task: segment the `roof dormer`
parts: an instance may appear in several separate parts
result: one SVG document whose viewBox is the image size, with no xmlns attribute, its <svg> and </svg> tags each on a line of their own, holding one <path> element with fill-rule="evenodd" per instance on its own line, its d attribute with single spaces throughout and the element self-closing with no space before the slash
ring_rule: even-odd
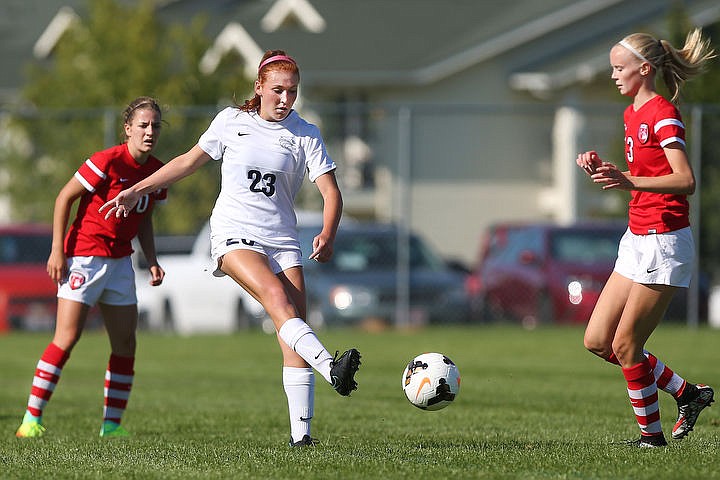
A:
<svg viewBox="0 0 720 480">
<path fill-rule="evenodd" d="M 261 20 L 261 28 L 266 32 L 271 33 L 285 27 L 296 26 L 312 33 L 320 33 L 324 31 L 326 26 L 325 20 L 311 4 L 308 0 L 277 0 L 272 6 Z"/>
</svg>

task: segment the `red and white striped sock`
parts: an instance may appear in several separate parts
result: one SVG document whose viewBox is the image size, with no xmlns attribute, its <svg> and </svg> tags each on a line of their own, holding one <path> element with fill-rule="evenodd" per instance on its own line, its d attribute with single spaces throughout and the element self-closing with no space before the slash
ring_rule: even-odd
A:
<svg viewBox="0 0 720 480">
<path fill-rule="evenodd" d="M 105 376 L 103 421 L 111 421 L 119 424 L 127 405 L 134 377 L 134 357 L 123 357 L 111 353 Z"/>
<path fill-rule="evenodd" d="M 650 361 L 646 358 L 644 361 L 629 368 L 622 368 L 623 374 L 627 382 L 627 390 L 639 426 L 643 435 L 656 435 L 662 433 L 657 388 Z"/>
<path fill-rule="evenodd" d="M 643 352 L 650 362 L 658 388 L 672 395 L 674 398 L 678 398 L 684 390 L 687 381 L 681 377 L 656 357 L 648 351 Z M 617 365 L 621 365 L 614 353 L 605 361 Z"/>
<path fill-rule="evenodd" d="M 67 352 L 51 342 L 44 351 L 37 365 L 29 398 L 26 412 L 37 419 L 41 418 L 45 406 L 50 399 L 60 377 L 62 369 L 69 357 L 69 352 Z"/>
<path fill-rule="evenodd" d="M 656 357 L 648 351 L 644 351 L 645 356 L 647 357 L 653 370 L 653 372 L 658 388 L 670 394 L 676 398 L 682 393 L 686 384 L 686 381 Z"/>
</svg>

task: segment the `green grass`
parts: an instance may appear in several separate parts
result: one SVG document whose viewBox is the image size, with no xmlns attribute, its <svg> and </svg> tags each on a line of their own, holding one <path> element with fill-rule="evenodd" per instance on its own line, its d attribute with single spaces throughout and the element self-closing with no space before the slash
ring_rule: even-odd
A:
<svg viewBox="0 0 720 480">
<path fill-rule="evenodd" d="M 620 370 L 590 355 L 583 349 L 581 328 L 543 328 L 532 331 L 509 327 L 451 328 L 408 332 L 366 333 L 354 330 L 324 331 L 319 336 L 330 349 L 356 346 L 363 354 L 358 390 L 349 398 L 339 397 L 317 374 L 316 405 L 313 433 L 323 444 L 317 448 L 289 449 L 287 407 L 281 383 L 280 353 L 273 337 L 256 332 L 225 336 L 175 337 L 143 333 L 140 337 L 135 386 L 123 424 L 133 435 L 132 439 L 99 440 L 103 378 L 109 347 L 103 332 L 87 332 L 75 349 L 43 418 L 49 431 L 42 440 L 15 439 L 14 432 L 22 415 L 37 359 L 50 338 L 48 334 L 13 334 L 0 337 L 0 478 L 270 478 L 274 479 L 471 478 L 593 478 L 597 479 L 720 478 L 717 462 L 720 439 L 720 409 L 716 406 L 703 413 L 694 432 L 682 442 L 672 441 L 667 449 L 641 450 L 616 444 L 639 435 Z M 460 367 L 463 385 L 455 404 L 439 412 L 424 412 L 409 405 L 400 388 L 403 367 L 416 354 L 425 351 L 443 351 Z M 662 325 L 648 347 L 686 378 L 720 387 L 720 372 L 717 368 L 720 331 Z M 673 399 L 661 392 L 664 430 L 669 434 L 676 412 Z"/>
</svg>

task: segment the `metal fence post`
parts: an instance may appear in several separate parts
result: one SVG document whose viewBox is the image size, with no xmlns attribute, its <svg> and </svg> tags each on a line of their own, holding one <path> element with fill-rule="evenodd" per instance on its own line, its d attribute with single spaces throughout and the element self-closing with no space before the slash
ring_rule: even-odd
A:
<svg viewBox="0 0 720 480">
<path fill-rule="evenodd" d="M 411 208 L 410 193 L 411 159 L 411 131 L 412 113 L 410 107 L 404 106 L 398 110 L 398 151 L 396 203 L 398 209 L 395 216 L 397 225 L 397 265 L 396 290 L 397 294 L 395 322 L 397 327 L 406 328 L 410 326 L 409 249 L 409 229 Z"/>
<path fill-rule="evenodd" d="M 696 243 L 696 254 L 693 260 L 693 277 L 687 293 L 687 326 L 693 328 L 697 328 L 699 324 L 699 262 L 700 234 L 699 229 L 701 218 L 701 171 L 702 163 L 701 159 L 702 155 L 702 125 L 703 109 L 701 105 L 694 105 L 692 109 L 692 123 L 690 161 L 695 174 L 696 187 L 695 190 L 695 200 L 690 203 L 691 230 Z"/>
</svg>

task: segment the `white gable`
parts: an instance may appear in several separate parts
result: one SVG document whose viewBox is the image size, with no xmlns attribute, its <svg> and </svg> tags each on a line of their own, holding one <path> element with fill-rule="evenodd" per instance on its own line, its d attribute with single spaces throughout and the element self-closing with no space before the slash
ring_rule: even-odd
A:
<svg viewBox="0 0 720 480">
<path fill-rule="evenodd" d="M 296 23 L 306 30 L 313 33 L 320 33 L 325 30 L 326 24 L 325 20 L 311 4 L 308 0 L 277 0 L 261 20 L 261 28 L 268 33 L 277 31 L 281 26 L 292 23 Z"/>
</svg>

